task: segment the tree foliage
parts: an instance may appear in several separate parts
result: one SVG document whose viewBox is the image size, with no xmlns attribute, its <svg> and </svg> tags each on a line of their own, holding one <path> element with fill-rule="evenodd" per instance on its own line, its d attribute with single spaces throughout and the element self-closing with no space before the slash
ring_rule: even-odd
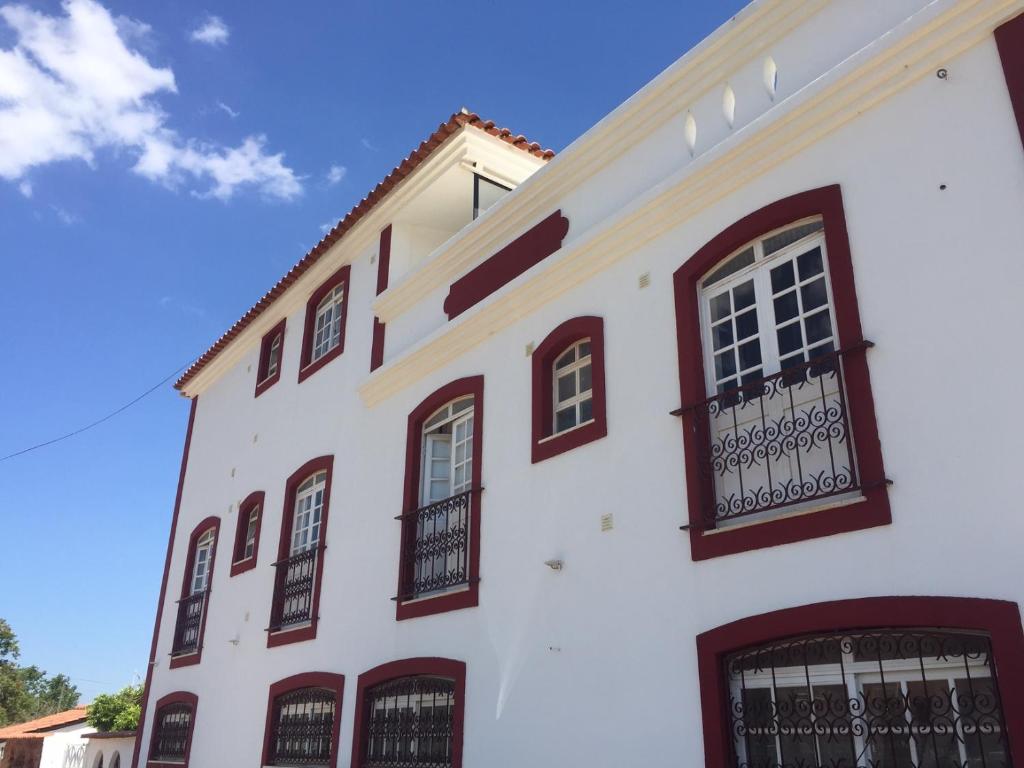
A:
<svg viewBox="0 0 1024 768">
<path fill-rule="evenodd" d="M 19 723 L 72 708 L 78 704 L 80 694 L 69 678 L 61 673 L 49 678 L 46 672 L 35 666 L 22 667 L 18 665 L 20 647 L 16 636 L 8 622 L 0 617 L 0 726 Z"/>
<path fill-rule="evenodd" d="M 87 710 L 87 722 L 101 731 L 135 730 L 139 724 L 143 691 L 143 685 L 127 686 L 114 694 L 102 694 L 96 697 Z"/>
</svg>

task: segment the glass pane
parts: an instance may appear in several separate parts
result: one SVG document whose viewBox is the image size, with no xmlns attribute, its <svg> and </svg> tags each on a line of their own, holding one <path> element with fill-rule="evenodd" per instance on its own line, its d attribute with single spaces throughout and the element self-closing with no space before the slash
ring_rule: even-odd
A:
<svg viewBox="0 0 1024 768">
<path fill-rule="evenodd" d="M 827 294 L 824 276 L 818 279 L 801 287 L 801 295 L 803 306 L 803 311 L 808 312 L 827 303 Z"/>
<path fill-rule="evenodd" d="M 713 322 L 726 317 L 731 313 L 731 304 L 730 293 L 727 291 L 712 298 L 710 302 L 711 317 Z"/>
<path fill-rule="evenodd" d="M 813 344 L 832 335 L 832 329 L 828 310 L 827 308 L 819 312 L 804 319 L 804 325 L 808 344 Z"/>
<path fill-rule="evenodd" d="M 819 246 L 797 257 L 798 269 L 801 281 L 804 281 L 814 276 L 823 272 L 823 267 L 822 252 Z"/>
<path fill-rule="evenodd" d="M 733 343 L 733 329 L 731 321 L 727 320 L 712 327 L 712 337 L 713 347 L 716 351 Z"/>
<path fill-rule="evenodd" d="M 441 439 L 433 438 L 429 440 L 431 457 L 435 459 L 446 459 L 450 457 L 451 453 L 451 442 L 447 439 Z"/>
<path fill-rule="evenodd" d="M 728 260 L 720 267 L 707 276 L 703 281 L 702 285 L 705 287 L 709 286 L 733 274 L 754 263 L 755 255 L 753 245 L 749 247 Z"/>
<path fill-rule="evenodd" d="M 591 343 L 588 341 L 583 341 L 579 346 L 579 353 L 581 360 L 591 354 Z"/>
<path fill-rule="evenodd" d="M 790 357 L 782 359 L 780 362 L 780 369 L 785 370 L 802 364 L 806 361 L 802 352 Z"/>
<path fill-rule="evenodd" d="M 557 383 L 557 396 L 559 402 L 563 402 L 575 396 L 576 392 L 575 374 L 571 373 L 570 374 L 559 377 Z"/>
<path fill-rule="evenodd" d="M 738 381 L 735 379 L 731 379 L 724 381 L 720 382 L 717 386 L 717 392 L 720 393 L 732 389 L 736 388 L 738 385 Z"/>
<path fill-rule="evenodd" d="M 785 355 L 803 347 L 803 343 L 799 322 L 777 329 L 778 344 L 780 356 Z"/>
<path fill-rule="evenodd" d="M 555 367 L 557 369 L 563 368 L 575 362 L 576 356 L 576 350 L 574 346 L 560 356 L 556 362 Z"/>
<path fill-rule="evenodd" d="M 472 407 L 474 403 L 474 399 L 471 397 L 459 400 L 452 404 L 451 409 L 453 415 L 460 413 Z"/>
<path fill-rule="evenodd" d="M 732 350 L 715 356 L 715 364 L 716 380 L 720 380 L 729 377 L 736 375 L 736 364 L 734 354 Z"/>
<path fill-rule="evenodd" d="M 755 339 L 740 345 L 739 350 L 740 369 L 745 370 L 761 364 L 762 360 L 759 340 Z"/>
<path fill-rule="evenodd" d="M 580 402 L 580 419 L 581 423 L 591 420 L 593 418 L 592 405 L 592 398 L 588 398 Z"/>
<path fill-rule="evenodd" d="M 592 388 L 592 366 L 588 364 L 579 369 L 579 389 L 580 393 L 588 391 Z"/>
<path fill-rule="evenodd" d="M 556 412 L 556 431 L 559 432 L 572 427 L 576 425 L 576 416 L 575 407 L 570 407 Z"/>
<path fill-rule="evenodd" d="M 770 274 L 773 294 L 778 293 L 795 284 L 792 262 L 788 261 L 770 270 Z"/>
<path fill-rule="evenodd" d="M 444 479 L 448 478 L 450 471 L 450 466 L 449 462 L 437 460 L 431 462 L 430 471 L 430 477 L 434 479 Z"/>
<path fill-rule="evenodd" d="M 736 317 L 736 337 L 741 340 L 757 334 L 758 328 L 757 314 L 756 309 L 752 309 Z"/>
<path fill-rule="evenodd" d="M 738 311 L 754 304 L 755 300 L 754 284 L 752 280 L 741 284 L 733 289 L 735 310 Z"/>
<path fill-rule="evenodd" d="M 766 238 L 762 242 L 765 255 L 767 256 L 813 233 L 823 229 L 823 222 L 820 220 L 796 226 Z"/>
<path fill-rule="evenodd" d="M 508 192 L 509 190 L 489 180 L 479 176 L 475 176 L 475 183 L 477 186 L 477 208 L 473 217 L 486 210 Z"/>
<path fill-rule="evenodd" d="M 799 313 L 799 309 L 796 291 L 791 291 L 774 299 L 775 322 L 779 324 L 783 323 L 796 317 Z"/>
</svg>

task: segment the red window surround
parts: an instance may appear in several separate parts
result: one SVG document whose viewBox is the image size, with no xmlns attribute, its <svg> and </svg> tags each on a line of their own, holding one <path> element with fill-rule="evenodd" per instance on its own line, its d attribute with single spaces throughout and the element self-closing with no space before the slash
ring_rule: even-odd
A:
<svg viewBox="0 0 1024 768">
<path fill-rule="evenodd" d="M 601 317 L 585 316 L 569 320 L 556 327 L 532 353 L 532 462 L 537 463 L 607 435 L 603 321 Z M 571 345 L 589 336 L 591 344 L 592 394 L 593 417 L 590 422 L 554 436 L 554 415 L 553 368 L 555 360 Z"/>
<path fill-rule="evenodd" d="M 259 360 L 257 370 L 257 378 L 254 395 L 256 398 L 279 381 L 283 364 L 283 360 L 286 324 L 286 318 L 284 318 L 264 335 L 261 341 Z M 278 349 L 278 361 L 276 371 L 271 375 L 267 375 L 271 348 L 274 339 L 280 335 L 280 343 Z"/>
<path fill-rule="evenodd" d="M 147 768 L 188 768 L 191 745 L 196 721 L 198 697 L 194 694 L 188 692 L 180 691 L 166 695 L 157 701 L 154 708 L 155 713 L 150 733 L 150 746 L 147 754 L 152 754 L 153 741 L 157 728 L 157 722 L 162 710 L 168 706 L 176 704 L 186 704 L 190 706 L 191 710 L 184 762 L 168 762 L 153 760 L 146 760 Z M 138 759 L 137 751 L 132 765 L 137 765 Z M 141 743 L 141 738 L 136 740 Z"/>
<path fill-rule="evenodd" d="M 183 487 L 189 454 L 198 401 L 198 395 L 191 400 L 175 499 L 160 589 L 160 597 L 154 623 L 149 662 L 147 666 L 147 670 L 140 715 L 140 723 L 145 723 L 149 704 L 152 676 L 155 665 L 163 611 L 166 598 L 172 552 L 175 539 L 180 510 Z M 131 761 L 132 768 L 138 768 L 142 745 L 142 738 L 136 738 Z"/>
<path fill-rule="evenodd" d="M 1006 82 L 1022 142 L 1024 142 L 1024 13 L 998 27 L 994 32 Z"/>
<path fill-rule="evenodd" d="M 278 561 L 286 559 L 289 555 L 297 489 L 307 479 L 321 470 L 327 473 L 324 491 L 324 499 L 320 525 L 319 544 L 321 554 L 317 559 L 314 581 L 310 624 L 296 629 L 268 632 L 267 648 L 313 639 L 316 637 L 319 618 L 319 604 L 324 564 L 323 552 L 326 548 L 326 540 L 333 469 L 333 455 L 326 455 L 310 460 L 293 473 L 286 481 L 284 508 L 277 557 Z"/>
<path fill-rule="evenodd" d="M 403 513 L 412 512 L 419 508 L 421 480 L 422 450 L 422 432 L 425 421 L 442 406 L 459 397 L 469 395 L 474 397 L 473 461 L 472 486 L 475 490 L 470 510 L 469 583 L 465 590 L 410 602 L 396 601 L 396 621 L 440 613 L 478 605 L 482 471 L 482 458 L 484 407 L 484 376 L 474 376 L 453 381 L 431 394 L 410 413 L 408 420 Z M 405 552 L 415 534 L 414 521 L 408 518 L 403 523 L 402 540 L 397 594 L 401 594 L 405 581 L 403 569 L 406 562 Z"/>
<path fill-rule="evenodd" d="M 214 533 L 214 540 L 208 572 L 206 594 L 199 634 L 197 649 L 194 653 L 171 657 L 169 665 L 171 669 L 198 664 L 201 661 L 206 622 L 209 610 L 217 548 L 219 543 L 219 533 L 220 517 L 210 516 L 199 523 L 195 528 L 190 536 L 185 567 L 180 594 L 180 598 L 184 599 L 190 595 L 192 574 L 195 563 L 195 557 L 197 544 L 201 536 L 212 529 Z"/>
<path fill-rule="evenodd" d="M 361 766 L 366 752 L 365 723 L 368 718 L 367 705 L 367 691 L 380 683 L 399 678 L 418 675 L 430 675 L 454 679 L 455 705 L 453 715 L 451 767 L 462 768 L 462 758 L 466 667 L 464 662 L 441 658 L 430 658 L 422 657 L 385 663 L 361 674 L 358 679 L 353 737 L 352 766 Z"/>
<path fill-rule="evenodd" d="M 708 479 L 702 475 L 697 460 L 699 435 L 692 411 L 682 413 L 692 559 L 699 560 L 888 524 L 891 516 L 866 355 L 864 350 L 848 355 L 843 367 L 849 404 L 850 421 L 864 500 L 853 504 L 795 516 L 770 519 L 731 530 L 703 531 L 701 509 Z M 849 244 L 840 188 L 836 185 L 797 194 L 771 204 L 741 219 L 707 243 L 674 274 L 680 391 L 683 405 L 700 402 L 706 397 L 698 291 L 699 279 L 726 256 L 755 238 L 803 218 L 819 215 L 823 218 L 837 330 L 844 347 L 855 347 L 863 341 Z"/>
<path fill-rule="evenodd" d="M 257 563 L 262 521 L 265 514 L 264 500 L 266 494 L 262 491 L 255 491 L 248 496 L 239 504 L 230 575 L 232 577 L 253 569 Z M 244 559 L 244 552 L 250 514 L 257 506 L 259 510 L 256 521 L 253 551 L 250 557 Z"/>
<path fill-rule="evenodd" d="M 387 287 L 389 278 L 391 242 L 392 236 L 392 225 L 388 224 L 380 233 L 378 260 L 378 270 L 376 288 L 376 294 L 380 295 Z M 385 324 L 375 317 L 374 322 L 371 349 L 371 356 L 370 371 L 376 370 L 383 364 L 385 335 Z"/>
<path fill-rule="evenodd" d="M 306 308 L 298 381 L 301 382 L 342 354 L 344 349 L 347 317 L 350 300 L 350 265 L 345 265 L 333 274 L 313 292 L 307 303 Z M 315 331 L 315 324 L 317 307 L 323 298 L 336 288 L 339 284 L 344 286 L 344 298 L 340 328 L 340 341 L 337 346 L 315 361 L 311 363 Z"/>
<path fill-rule="evenodd" d="M 310 672 L 290 676 L 271 685 L 269 692 L 261 765 L 270 765 L 275 701 L 279 696 L 294 690 L 315 687 L 328 689 L 334 692 L 336 699 L 331 748 L 331 756 L 327 768 L 335 768 L 338 758 L 344 683 L 344 675 L 322 672 Z"/>
<path fill-rule="evenodd" d="M 697 648 L 706 768 L 730 768 L 729 689 L 722 672 L 724 659 L 728 654 L 751 646 L 800 635 L 841 630 L 913 627 L 981 631 L 990 636 L 996 666 L 1011 755 L 1024 755 L 1024 633 L 1021 626 L 1020 609 L 1016 603 L 995 600 L 942 597 L 877 597 L 828 602 L 777 611 L 739 620 L 697 636 Z"/>
</svg>

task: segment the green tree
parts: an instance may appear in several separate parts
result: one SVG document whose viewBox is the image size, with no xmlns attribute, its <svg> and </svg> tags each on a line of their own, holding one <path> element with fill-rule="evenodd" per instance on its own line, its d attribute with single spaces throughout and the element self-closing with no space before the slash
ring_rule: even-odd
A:
<svg viewBox="0 0 1024 768">
<path fill-rule="evenodd" d="M 8 622 L 0 618 L 0 726 L 17 723 L 69 709 L 77 705 L 80 695 L 77 689 L 66 675 L 60 674 L 50 677 L 36 666 L 20 667 L 17 663 L 21 651 L 16 636 Z"/>
<path fill-rule="evenodd" d="M 101 731 L 135 730 L 139 724 L 143 691 L 143 685 L 125 687 L 113 694 L 102 694 L 96 697 L 87 709 L 87 722 Z"/>
</svg>

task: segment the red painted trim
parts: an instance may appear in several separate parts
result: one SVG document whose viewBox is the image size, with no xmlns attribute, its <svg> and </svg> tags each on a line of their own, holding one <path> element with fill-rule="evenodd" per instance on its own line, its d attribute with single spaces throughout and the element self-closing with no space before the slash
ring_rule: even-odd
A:
<svg viewBox="0 0 1024 768">
<path fill-rule="evenodd" d="M 298 377 L 298 382 L 301 382 L 342 354 L 344 350 L 348 310 L 350 303 L 350 281 L 351 265 L 345 265 L 338 270 L 316 289 L 307 301 Z M 344 285 L 344 302 L 343 302 L 339 344 L 316 361 L 311 362 L 315 330 L 315 323 L 317 307 L 321 300 L 339 284 Z"/>
<path fill-rule="evenodd" d="M 443 306 L 450 320 L 472 307 L 559 249 L 569 229 L 569 220 L 558 210 L 553 213 L 452 284 Z"/>
<path fill-rule="evenodd" d="M 423 423 L 435 412 L 450 401 L 465 395 L 474 395 L 473 467 L 472 486 L 477 492 L 473 494 L 470 514 L 470 531 L 469 584 L 467 590 L 411 602 L 396 601 L 396 621 L 477 606 L 479 601 L 478 593 L 480 546 L 483 426 L 484 414 L 484 376 L 473 376 L 454 381 L 438 389 L 418 405 L 408 417 L 403 513 L 416 510 L 419 506 L 420 473 Z M 404 575 L 405 552 L 415 534 L 415 528 L 410 520 L 405 520 L 402 531 L 397 594 L 401 594 Z"/>
<path fill-rule="evenodd" d="M 1021 140 L 1024 142 L 1024 13 L 996 28 L 994 33 L 1011 102 L 1014 111 Z"/>
<path fill-rule="evenodd" d="M 265 491 L 256 491 L 248 495 L 239 505 L 232 554 L 232 561 L 230 569 L 230 578 L 253 569 L 257 564 L 262 522 L 266 512 L 264 504 L 265 498 Z M 260 508 L 256 523 L 254 547 L 252 555 L 246 559 L 241 559 L 244 551 L 249 515 L 256 505 Z"/>
<path fill-rule="evenodd" d="M 692 411 L 682 416 L 689 518 L 692 559 L 699 560 L 889 524 L 891 516 L 866 355 L 863 351 L 848 355 L 844 363 L 851 427 L 865 502 L 794 517 L 775 519 L 736 529 L 707 534 L 700 528 L 702 506 L 713 491 L 697 466 L 698 436 Z M 845 347 L 855 346 L 863 339 L 841 191 L 837 185 L 797 194 L 771 204 L 741 219 L 707 243 L 674 274 L 679 372 L 682 405 L 704 401 L 706 396 L 697 282 L 724 257 L 759 236 L 803 218 L 820 214 L 823 218 L 838 336 Z"/>
<path fill-rule="evenodd" d="M 324 502 L 321 516 L 320 539 L 320 555 L 317 560 L 312 602 L 310 625 L 302 628 L 272 632 L 268 632 L 267 647 L 275 647 L 316 638 L 319 619 L 319 605 L 324 565 L 333 471 L 333 455 L 325 455 L 306 462 L 287 479 L 284 497 L 284 505 L 277 557 L 278 562 L 289 556 L 296 493 L 299 486 L 312 475 L 320 471 L 327 472 L 324 491 Z"/>
<path fill-rule="evenodd" d="M 368 702 L 366 696 L 369 689 L 381 683 L 399 678 L 420 675 L 430 675 L 454 680 L 455 700 L 453 722 L 451 768 L 461 768 L 462 762 L 464 723 L 466 666 L 464 662 L 441 658 L 420 657 L 385 663 L 363 673 L 358 678 L 353 732 L 351 766 L 355 768 L 362 766 L 366 748 L 366 736 L 363 725 L 367 719 Z"/>
<path fill-rule="evenodd" d="M 532 463 L 537 463 L 603 437 L 607 434 L 604 344 L 603 319 L 595 316 L 585 316 L 569 320 L 556 327 L 532 353 Z M 555 360 L 570 346 L 587 337 L 591 339 L 592 398 L 593 418 L 592 422 L 547 440 L 553 433 L 553 368 Z"/>
<path fill-rule="evenodd" d="M 147 759 L 146 764 L 148 768 L 187 768 L 189 761 L 191 747 L 197 716 L 198 697 L 193 693 L 178 691 L 167 695 L 158 700 L 155 705 L 154 725 L 151 729 L 150 738 L 150 744 L 148 754 L 152 755 L 153 743 L 156 729 L 155 725 L 162 709 L 167 706 L 181 703 L 188 704 L 191 708 L 191 714 L 188 734 L 186 742 L 184 762 L 166 762 Z M 138 742 L 135 754 L 137 755 Z"/>
<path fill-rule="evenodd" d="M 186 655 L 170 657 L 169 669 L 199 664 L 201 660 L 206 622 L 210 610 L 214 569 L 216 561 L 216 554 L 220 538 L 220 517 L 210 516 L 201 521 L 194 529 L 190 536 L 188 546 L 187 555 L 180 594 L 181 599 L 186 598 L 190 593 L 191 576 L 195 562 L 196 549 L 199 538 L 212 528 L 214 532 L 214 542 L 210 561 L 206 595 L 196 651 Z"/>
<path fill-rule="evenodd" d="M 283 367 L 286 323 L 288 318 L 284 318 L 262 337 L 261 342 L 254 397 L 258 397 L 264 392 L 279 381 Z M 281 341 L 278 351 L 278 364 L 277 371 L 270 377 L 265 376 L 269 361 L 270 350 L 274 339 L 280 333 Z"/>
<path fill-rule="evenodd" d="M 271 685 L 269 690 L 261 766 L 270 765 L 273 722 L 275 701 L 278 696 L 298 689 L 315 687 L 328 689 L 334 692 L 336 697 L 335 713 L 332 731 L 331 753 L 328 768 L 336 768 L 340 746 L 340 731 L 344 686 L 344 675 L 322 672 L 310 672 L 290 676 Z"/>
<path fill-rule="evenodd" d="M 821 603 L 777 611 L 739 620 L 698 635 L 696 640 L 698 661 L 706 768 L 729 768 L 730 744 L 727 683 L 722 672 L 725 655 L 748 647 L 797 635 L 844 630 L 914 627 L 981 631 L 990 635 L 1011 755 L 1024 756 L 1024 635 L 1022 631 L 1020 611 L 1016 603 L 996 600 L 943 597 L 874 597 Z"/>
<path fill-rule="evenodd" d="M 153 671 L 157 661 L 157 651 L 162 615 L 166 598 L 170 566 L 180 510 L 181 501 L 198 401 L 198 396 L 191 399 L 187 428 L 184 443 L 177 487 L 160 589 L 160 596 L 154 622 L 154 626 L 140 715 L 139 737 L 135 741 L 131 763 L 132 768 L 138 768 L 142 738 L 142 730 L 146 721 Z"/>
<path fill-rule="evenodd" d="M 390 266 L 390 256 L 392 236 L 392 225 L 390 224 L 381 231 L 378 258 L 378 268 L 376 288 L 376 295 L 381 294 L 388 286 Z M 383 364 L 385 336 L 385 324 L 375 317 L 372 337 L 370 371 L 376 370 Z"/>
</svg>

